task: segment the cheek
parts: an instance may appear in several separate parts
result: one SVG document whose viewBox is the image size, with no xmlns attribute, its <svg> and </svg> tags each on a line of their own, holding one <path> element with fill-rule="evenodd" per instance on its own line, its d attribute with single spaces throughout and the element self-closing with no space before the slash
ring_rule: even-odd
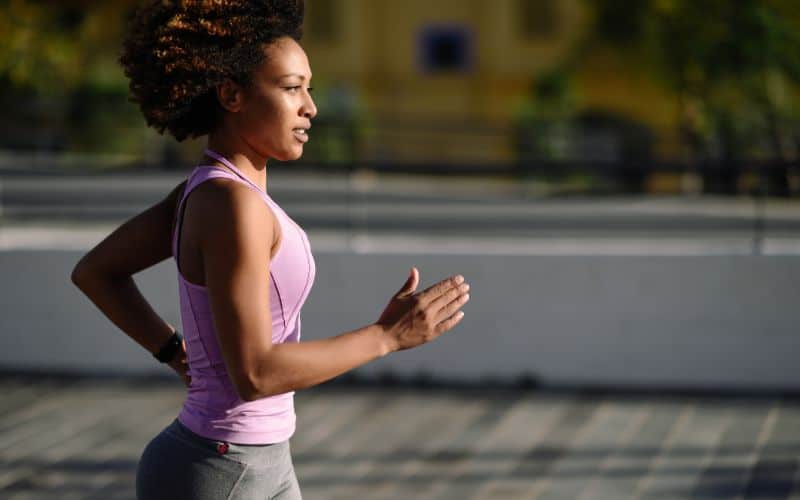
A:
<svg viewBox="0 0 800 500">
<path fill-rule="evenodd" d="M 277 114 L 277 110 L 271 107 L 255 107 L 249 110 L 242 124 L 243 128 L 242 132 L 258 142 L 272 144 L 281 132 L 281 117 Z"/>
<path fill-rule="evenodd" d="M 286 107 L 280 102 L 268 102 L 264 105 L 258 107 L 252 118 L 258 124 L 258 128 L 276 134 L 284 132 L 287 128 L 291 128 L 291 118 L 288 113 Z"/>
<path fill-rule="evenodd" d="M 302 145 L 294 137 L 291 131 L 292 126 L 296 123 L 297 119 L 296 115 L 292 113 L 292 103 L 281 96 L 268 96 L 252 102 L 248 107 L 244 120 L 242 133 L 249 136 L 249 142 L 254 145 L 259 144 L 264 148 L 264 153 L 268 156 L 284 160 L 296 159 L 298 153 L 302 153 Z"/>
</svg>

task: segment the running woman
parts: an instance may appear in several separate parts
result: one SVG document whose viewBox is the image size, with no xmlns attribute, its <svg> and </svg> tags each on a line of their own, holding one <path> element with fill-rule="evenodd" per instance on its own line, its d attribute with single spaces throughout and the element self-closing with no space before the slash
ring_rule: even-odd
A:
<svg viewBox="0 0 800 500">
<path fill-rule="evenodd" d="M 136 489 L 139 500 L 301 499 L 288 442 L 295 430 L 294 391 L 314 386 L 378 358 L 431 341 L 460 323 L 469 288 L 462 276 L 452 276 L 418 293 L 419 273 L 415 267 L 375 323 L 322 340 L 299 342 L 301 330 L 300 311 L 314 281 L 315 265 L 306 234 L 267 193 L 267 161 L 299 159 L 317 110 L 310 94 L 312 75 L 306 54 L 299 44 L 304 3 L 295 0 L 161 0 L 144 3 L 131 21 L 120 60 L 129 79 L 131 92 L 150 126 L 179 140 L 207 135 L 207 149 L 185 182 L 177 186 L 164 200 L 124 223 L 84 256 L 73 269 L 72 280 L 114 324 L 182 377 L 189 390 L 179 415 L 146 445 L 137 466 Z M 183 336 L 156 314 L 134 284 L 133 275 L 170 257 L 176 262 Z"/>
</svg>

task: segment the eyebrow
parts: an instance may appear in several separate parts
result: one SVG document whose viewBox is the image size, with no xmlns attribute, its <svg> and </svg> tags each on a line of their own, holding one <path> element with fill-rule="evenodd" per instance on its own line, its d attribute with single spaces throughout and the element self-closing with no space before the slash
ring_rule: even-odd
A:
<svg viewBox="0 0 800 500">
<path fill-rule="evenodd" d="M 291 74 L 287 74 L 279 76 L 280 80 L 281 79 L 289 77 L 298 77 L 300 80 L 305 81 L 306 79 L 307 78 L 303 75 L 295 73 L 289 73 Z M 309 76 L 309 80 L 311 79 Z"/>
</svg>

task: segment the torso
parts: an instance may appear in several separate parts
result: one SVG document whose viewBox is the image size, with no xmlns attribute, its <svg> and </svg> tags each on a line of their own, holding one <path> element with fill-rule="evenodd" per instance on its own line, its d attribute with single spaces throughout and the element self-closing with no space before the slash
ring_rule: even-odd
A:
<svg viewBox="0 0 800 500">
<path fill-rule="evenodd" d="M 313 285 L 316 267 L 306 232 L 266 193 L 234 166 L 228 171 L 214 166 L 196 166 L 189 176 L 178 206 L 182 212 L 171 235 L 173 257 L 180 266 L 177 272 L 181 317 L 191 382 L 178 420 L 194 432 L 207 438 L 245 444 L 271 444 L 289 439 L 295 430 L 295 418 L 292 391 L 250 401 L 242 401 L 232 383 L 220 344 L 220 333 L 216 329 L 209 290 L 205 285 L 202 245 L 214 237 L 204 226 L 217 226 L 207 222 L 217 214 L 225 190 L 241 185 L 261 198 L 266 209 L 260 214 L 268 224 L 267 216 L 273 218 L 273 237 L 263 237 L 263 245 L 270 245 L 269 264 L 269 312 L 272 325 L 271 340 L 273 344 L 298 343 L 301 336 L 301 309 Z M 235 191 L 233 197 L 248 196 L 244 191 Z"/>
</svg>

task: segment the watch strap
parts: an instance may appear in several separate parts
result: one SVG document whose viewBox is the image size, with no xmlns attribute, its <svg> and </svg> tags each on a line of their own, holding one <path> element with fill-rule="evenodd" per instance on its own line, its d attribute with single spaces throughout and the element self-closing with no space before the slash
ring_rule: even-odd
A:
<svg viewBox="0 0 800 500">
<path fill-rule="evenodd" d="M 153 353 L 153 356 L 162 363 L 168 363 L 173 360 L 180 349 L 182 345 L 183 338 L 177 329 L 170 338 L 165 343 L 157 353 Z"/>
</svg>

